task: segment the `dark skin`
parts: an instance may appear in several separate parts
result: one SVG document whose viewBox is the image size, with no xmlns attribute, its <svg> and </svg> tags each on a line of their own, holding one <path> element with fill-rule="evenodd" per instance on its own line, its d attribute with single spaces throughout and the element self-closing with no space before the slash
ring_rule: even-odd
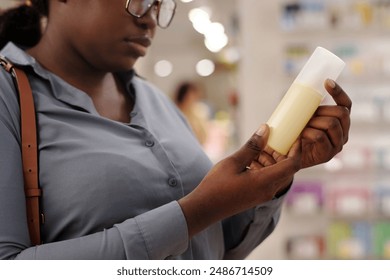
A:
<svg viewBox="0 0 390 280">
<path fill-rule="evenodd" d="M 134 106 L 128 97 L 123 86 L 115 76 L 114 72 L 130 70 L 138 58 L 144 56 L 154 36 L 156 28 L 155 10 L 151 10 L 148 15 L 140 19 L 136 19 L 126 13 L 124 7 L 125 1 L 119 1 L 101 0 L 97 1 L 89 0 L 78 1 L 72 0 L 50 0 L 49 5 L 49 16 L 47 28 L 39 44 L 28 51 L 34 57 L 46 68 L 59 76 L 72 85 L 87 93 L 92 99 L 97 111 L 103 116 L 117 121 L 130 122 L 129 114 Z"/>
<path fill-rule="evenodd" d="M 335 101 L 336 105 L 330 106 L 320 106 L 286 156 L 280 154 L 266 146 L 269 133 L 269 128 L 265 125 L 265 133 L 261 136 L 255 133 L 243 147 L 231 156 L 218 163 L 193 192 L 179 201 L 187 218 L 190 237 L 204 229 L 210 224 L 222 219 L 233 215 L 284 194 L 291 183 L 295 173 L 301 169 L 320 164 L 328 161 L 341 151 L 344 145 L 348 140 L 348 134 L 350 127 L 350 114 L 352 103 L 348 96 L 336 82 L 327 80 L 324 86 Z"/>
<path fill-rule="evenodd" d="M 132 17 L 124 11 L 124 1 L 100 0 L 51 0 L 47 29 L 38 45 L 28 51 L 34 57 L 45 67 L 69 83 L 87 93 L 91 98 L 98 112 L 104 117 L 119 121 L 128 122 L 130 113 L 134 105 L 113 73 L 132 69 L 137 59 L 145 55 L 155 33 L 156 27 L 156 10 L 152 10 L 145 16 L 139 19 Z M 269 131 L 268 126 L 264 125 L 252 136 L 244 146 L 235 153 L 215 165 L 195 189 L 178 201 L 187 220 L 188 232 L 190 237 L 216 222 L 253 207 L 284 193 L 292 181 L 294 174 L 301 169 L 324 163 L 340 152 L 347 141 L 350 127 L 350 114 L 352 103 L 350 99 L 340 86 L 332 81 L 327 81 L 325 87 L 334 100 L 336 105 L 319 107 L 298 139 L 286 156 L 281 155 L 266 147 Z M 89 8 L 93 5 L 94 9 Z"/>
</svg>

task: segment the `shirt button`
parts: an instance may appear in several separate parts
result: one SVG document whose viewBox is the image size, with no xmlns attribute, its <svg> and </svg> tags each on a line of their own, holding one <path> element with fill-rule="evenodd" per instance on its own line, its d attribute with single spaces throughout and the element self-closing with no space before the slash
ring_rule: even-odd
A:
<svg viewBox="0 0 390 280">
<path fill-rule="evenodd" d="M 150 140 L 146 140 L 145 143 L 146 146 L 149 147 L 153 147 L 155 143 L 153 142 L 155 141 Z"/>
<path fill-rule="evenodd" d="M 168 183 L 171 187 L 173 187 L 177 186 L 177 182 L 176 178 L 169 178 Z"/>
</svg>

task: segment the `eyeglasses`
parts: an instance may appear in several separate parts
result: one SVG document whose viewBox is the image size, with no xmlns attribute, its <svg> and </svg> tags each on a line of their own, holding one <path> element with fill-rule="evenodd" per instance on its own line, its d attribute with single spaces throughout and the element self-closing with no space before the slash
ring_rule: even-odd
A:
<svg viewBox="0 0 390 280">
<path fill-rule="evenodd" d="M 149 12 L 152 7 L 157 6 L 157 24 L 162 28 L 167 28 L 171 22 L 174 16 L 176 7 L 176 2 L 173 0 L 126 0 L 126 11 L 131 15 L 137 18 L 140 18 L 144 16 Z"/>
</svg>

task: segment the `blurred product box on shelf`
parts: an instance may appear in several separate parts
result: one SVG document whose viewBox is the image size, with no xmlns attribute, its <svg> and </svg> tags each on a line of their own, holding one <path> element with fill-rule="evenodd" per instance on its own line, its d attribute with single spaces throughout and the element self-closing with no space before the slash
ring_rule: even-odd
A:
<svg viewBox="0 0 390 280">
<path fill-rule="evenodd" d="M 390 0 L 278 0 L 279 6 L 276 10 L 279 14 L 279 28 L 275 28 L 281 43 L 279 65 L 280 92 L 284 92 L 299 72 L 317 45 L 322 45 L 346 62 L 346 66 L 337 81 L 352 99 L 351 126 L 348 142 L 340 153 L 327 163 L 302 171 L 296 177 L 292 188 L 286 198 L 284 213 L 287 217 L 280 226 L 285 244 L 284 258 L 293 259 L 390 259 L 390 119 Z M 322 101 L 323 105 L 334 104 L 334 100 L 329 95 Z"/>
<path fill-rule="evenodd" d="M 291 190 L 288 194 L 286 198 L 286 205 L 291 213 L 303 215 L 311 215 L 318 212 L 322 211 L 322 207 L 324 202 L 323 187 L 321 182 L 311 181 L 297 181 L 296 183 L 295 181 Z"/>
<path fill-rule="evenodd" d="M 374 193 L 375 195 L 373 200 L 377 214 L 380 217 L 390 217 L 390 184 L 385 182 L 378 182 L 377 184 L 376 182 Z M 390 239 L 390 234 L 389 237 Z"/>
<path fill-rule="evenodd" d="M 381 222 L 383 223 L 378 223 L 374 225 L 374 235 L 373 239 L 374 243 L 374 254 L 375 258 L 384 259 L 390 259 L 390 223 L 388 222 Z"/>
<path fill-rule="evenodd" d="M 325 3 L 321 1 L 290 1 L 282 6 L 282 19 L 281 21 L 282 29 L 288 31 L 293 30 L 297 28 L 318 29 L 322 29 L 328 27 L 328 20 L 327 16 Z"/>
<path fill-rule="evenodd" d="M 351 185 L 349 186 L 345 184 L 341 185 L 335 184 L 336 185 L 331 185 L 327 188 L 326 199 L 326 208 L 329 213 L 333 216 L 338 217 L 367 217 L 372 212 L 371 209 L 372 200 L 371 195 L 371 187 L 363 185 Z"/>
<path fill-rule="evenodd" d="M 386 147 L 380 146 L 376 148 L 375 152 L 376 166 L 379 170 L 383 170 L 386 171 L 390 170 L 390 147 Z M 390 183 L 390 181 L 387 182 Z"/>
<path fill-rule="evenodd" d="M 372 153 L 372 147 L 359 145 L 350 144 L 352 145 L 346 145 L 342 152 L 336 157 L 341 160 L 343 170 L 366 171 L 372 169 L 374 166 L 374 161 Z"/>
<path fill-rule="evenodd" d="M 351 222 L 333 220 L 330 224 L 325 235 L 311 234 L 299 234 L 285 238 L 285 251 L 287 259 L 302 260 L 335 259 L 390 259 L 390 222 L 386 221 L 359 221 Z"/>
<path fill-rule="evenodd" d="M 304 260 L 308 260 L 323 259 L 326 254 L 325 245 L 325 241 L 323 236 L 311 235 L 307 235 L 305 236 L 296 236 L 288 238 L 286 244 L 286 249 L 287 255 L 289 259 Z"/>
<path fill-rule="evenodd" d="M 372 233 L 370 224 L 363 222 L 345 223 L 347 222 L 335 222 L 329 226 L 327 242 L 328 257 L 332 259 L 362 259 L 371 258 L 371 254 L 372 250 L 371 247 Z"/>
<path fill-rule="evenodd" d="M 369 93 L 369 95 L 362 95 L 363 98 L 374 98 L 378 90 L 380 90 L 390 73 L 390 57 L 389 53 L 390 43 L 390 37 L 379 38 L 373 38 L 368 41 L 359 42 L 355 39 L 345 38 L 329 42 L 327 48 L 346 62 L 346 67 L 340 77 L 347 81 L 358 81 L 370 79 L 380 83 L 374 88 L 366 88 L 361 92 Z M 292 40 L 284 46 L 283 55 L 283 70 L 286 75 L 293 78 L 299 71 L 307 60 L 317 42 Z M 387 86 L 381 96 L 389 99 Z"/>
<path fill-rule="evenodd" d="M 369 1 L 343 0 L 328 1 L 316 0 L 292 0 L 288 1 L 282 1 L 281 10 L 281 28 L 286 31 L 298 30 L 321 30 L 330 28 L 337 29 L 348 29 L 357 30 L 361 28 L 390 28 L 390 6 L 389 1 L 384 0 L 380 1 L 373 0 Z"/>
</svg>

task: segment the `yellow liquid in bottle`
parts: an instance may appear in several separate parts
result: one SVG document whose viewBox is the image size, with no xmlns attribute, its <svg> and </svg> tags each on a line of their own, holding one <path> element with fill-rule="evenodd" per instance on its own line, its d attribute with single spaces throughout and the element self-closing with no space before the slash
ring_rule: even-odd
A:
<svg viewBox="0 0 390 280">
<path fill-rule="evenodd" d="M 294 142 L 295 142 L 321 102 L 323 97 L 320 93 L 311 88 L 297 83 L 293 83 L 271 116 L 267 123 L 270 128 L 270 133 L 268 141 L 268 146 L 281 154 L 286 155 Z"/>
</svg>

